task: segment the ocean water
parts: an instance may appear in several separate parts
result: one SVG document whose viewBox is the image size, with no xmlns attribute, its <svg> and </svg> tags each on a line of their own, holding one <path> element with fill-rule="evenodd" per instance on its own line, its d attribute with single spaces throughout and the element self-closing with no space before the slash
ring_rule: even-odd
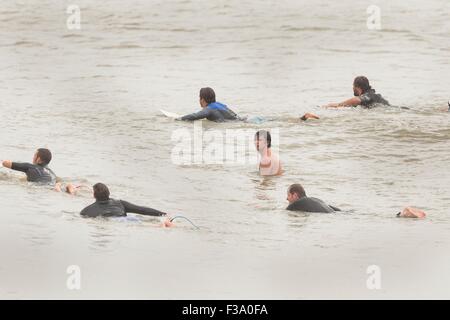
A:
<svg viewBox="0 0 450 320">
<path fill-rule="evenodd" d="M 444 111 L 450 98 L 450 3 L 444 0 L 418 1 L 377 1 L 381 14 L 381 30 L 368 30 L 367 23 L 369 2 L 343 1 L 165 1 L 75 1 L 81 11 L 81 30 L 67 29 L 67 8 L 73 1 L 16 1 L 0 4 L 0 160 L 31 161 L 35 148 L 49 147 L 55 155 L 50 167 L 64 180 L 86 185 L 76 198 L 25 183 L 19 174 L 0 168 L 0 194 L 3 203 L 0 218 L 0 297 L 5 299 L 50 298 L 224 299 L 385 298 L 450 298 L 450 175 L 449 164 L 450 114 Z M 181 165 L 174 161 L 174 133 L 184 132 L 195 140 L 195 126 L 163 117 L 159 109 L 184 114 L 199 110 L 198 90 L 206 85 L 215 88 L 218 100 L 230 106 L 241 115 L 270 119 L 261 123 L 202 123 L 202 132 L 226 136 L 227 131 L 268 129 L 277 133 L 276 146 L 286 173 L 280 177 L 262 178 L 257 175 L 253 148 L 246 149 L 247 163 L 189 163 Z M 200 230 L 180 218 L 173 229 L 155 228 L 162 220 L 146 217 L 89 220 L 79 217 L 80 210 L 93 201 L 89 187 L 98 181 L 108 184 L 114 197 L 190 218 Z M 317 106 L 351 97 L 353 77 L 367 75 L 373 87 L 392 103 L 393 108 L 329 110 Z M 344 210 L 334 215 L 287 213 L 286 188 L 293 183 L 302 183 L 308 193 Z M 409 204 L 429 213 L 425 220 L 395 219 L 395 214 Z M 381 289 L 367 289 L 368 266 L 377 265 L 381 272 Z M 67 267 L 76 265 L 81 272 L 81 290 L 69 290 Z M 299 122 L 300 115 L 310 111 L 322 116 L 318 121 Z"/>
</svg>

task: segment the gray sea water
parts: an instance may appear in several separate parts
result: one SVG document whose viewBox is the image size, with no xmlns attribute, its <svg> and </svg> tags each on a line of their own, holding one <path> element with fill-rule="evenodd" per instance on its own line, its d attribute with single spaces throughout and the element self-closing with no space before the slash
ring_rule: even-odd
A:
<svg viewBox="0 0 450 320">
<path fill-rule="evenodd" d="M 55 155 L 50 167 L 62 178 L 89 186 L 100 181 L 108 184 L 114 197 L 188 217 L 201 227 L 198 231 L 181 219 L 173 229 L 153 228 L 159 220 L 141 216 L 140 221 L 90 220 L 79 218 L 79 211 L 93 201 L 89 189 L 74 198 L 21 182 L 21 175 L 0 168 L 0 297 L 8 299 L 47 298 L 232 299 L 373 298 L 450 298 L 450 175 L 449 164 L 450 114 L 444 111 L 450 96 L 450 4 L 447 0 L 413 1 L 377 1 L 381 14 L 381 30 L 369 30 L 366 26 L 368 1 L 255 1 L 193 1 L 87 1 L 16 0 L 0 3 L 0 159 L 30 161 L 36 147 L 49 147 Z M 182 114 L 198 110 L 198 89 L 207 85 L 215 88 L 218 100 L 231 106 L 240 114 L 274 119 L 264 123 L 203 124 L 203 130 L 250 129 L 279 130 L 279 152 L 286 173 L 281 177 L 261 179 L 254 165 L 177 165 L 170 159 L 174 146 L 172 134 L 181 128 L 193 133 L 193 125 L 162 117 L 159 108 Z M 410 107 L 409 111 L 397 108 L 328 110 L 316 106 L 352 97 L 352 79 L 360 74 L 368 77 L 373 87 L 396 106 Z M 287 213 L 286 190 L 291 183 L 302 183 L 308 193 L 343 209 L 342 213 L 330 215 Z M 423 209 L 429 214 L 426 220 L 395 219 L 395 214 L 409 204 Z M 66 6 L 76 3 L 81 9 L 81 30 L 68 30 Z M 67 267 L 73 265 L 81 267 L 81 290 L 67 289 Z M 366 283 L 370 264 L 381 269 L 381 290 L 369 290 Z M 306 111 L 320 114 L 320 121 L 301 122 L 297 119 Z"/>
</svg>

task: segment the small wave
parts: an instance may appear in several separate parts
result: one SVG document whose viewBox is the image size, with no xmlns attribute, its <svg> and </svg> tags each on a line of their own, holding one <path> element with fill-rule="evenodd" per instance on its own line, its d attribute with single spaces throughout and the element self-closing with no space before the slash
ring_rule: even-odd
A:
<svg viewBox="0 0 450 320">
<path fill-rule="evenodd" d="M 96 67 L 102 67 L 109 68 L 116 67 L 114 65 L 106 64 L 97 64 Z"/>
<path fill-rule="evenodd" d="M 358 52 L 356 50 L 346 49 L 331 48 L 327 47 L 318 47 L 319 51 L 320 50 L 331 52 L 348 53 Z"/>
<path fill-rule="evenodd" d="M 153 30 L 151 28 L 138 26 L 122 26 L 124 27 L 121 27 L 121 29 L 128 30 L 147 31 Z"/>
<path fill-rule="evenodd" d="M 412 31 L 400 29 L 386 28 L 382 28 L 383 32 L 390 33 L 395 33 L 410 34 L 411 32 Z"/>
<path fill-rule="evenodd" d="M 400 129 L 391 131 L 384 134 L 385 137 L 397 138 L 402 139 L 413 139 L 419 141 L 439 142 L 448 140 L 450 136 L 450 129 L 446 129 L 433 131 L 424 131 L 419 128 L 415 128 L 413 129 Z"/>
<path fill-rule="evenodd" d="M 179 28 L 171 28 L 173 29 L 168 29 L 165 31 L 174 32 L 198 32 L 199 30 L 200 29 L 195 29 Z"/>
<path fill-rule="evenodd" d="M 0 172 L 0 181 L 10 181 L 11 179 L 10 175 L 8 175 L 8 174 L 4 172 Z"/>
<path fill-rule="evenodd" d="M 210 27 L 210 30 L 232 30 L 236 29 L 240 30 L 245 29 L 252 29 L 257 28 L 260 26 L 251 24 L 249 25 L 225 25 L 214 27 Z"/>
<path fill-rule="evenodd" d="M 30 47 L 42 47 L 43 45 L 42 43 L 34 41 L 22 40 L 23 41 L 18 41 L 13 44 L 13 46 Z"/>
<path fill-rule="evenodd" d="M 91 78 L 95 79 L 102 78 L 115 78 L 115 76 L 99 75 L 94 75 L 89 78 Z M 102 92 L 101 90 L 100 92 Z"/>
<path fill-rule="evenodd" d="M 133 44 L 119 44 L 121 45 L 104 46 L 100 48 L 104 50 L 115 49 L 143 49 L 145 48 L 139 45 Z"/>
<path fill-rule="evenodd" d="M 81 38 L 85 37 L 81 34 L 73 33 L 69 34 L 66 34 L 61 37 L 63 38 Z"/>
<path fill-rule="evenodd" d="M 304 32 L 326 31 L 335 31 L 338 29 L 327 27 L 297 27 L 285 25 L 280 27 L 282 28 L 281 29 L 285 31 L 297 32 L 306 31 Z"/>
<path fill-rule="evenodd" d="M 0 14 L 4 15 L 11 14 L 20 14 L 21 12 L 22 11 L 18 11 L 14 10 L 15 11 L 8 10 L 10 11 L 6 10 L 5 11 L 1 11 Z"/>
<path fill-rule="evenodd" d="M 171 45 L 167 46 L 157 46 L 153 48 L 166 49 L 187 49 L 191 48 L 191 46 L 181 45 Z"/>
</svg>

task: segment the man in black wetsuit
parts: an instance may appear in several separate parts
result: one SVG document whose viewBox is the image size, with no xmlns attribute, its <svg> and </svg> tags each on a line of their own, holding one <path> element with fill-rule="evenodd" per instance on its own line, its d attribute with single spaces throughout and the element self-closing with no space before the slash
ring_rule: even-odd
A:
<svg viewBox="0 0 450 320">
<path fill-rule="evenodd" d="M 52 154 L 50 150 L 43 148 L 39 148 L 36 152 L 33 157 L 33 163 L 24 163 L 14 162 L 7 160 L 3 161 L 3 166 L 7 168 L 25 173 L 27 177 L 27 181 L 43 185 L 49 185 L 54 186 L 56 191 L 64 190 L 66 192 L 70 194 L 76 194 L 76 187 L 71 184 L 63 185 L 57 181 L 58 179 L 55 174 L 48 166 L 52 159 Z"/>
<path fill-rule="evenodd" d="M 110 198 L 110 192 L 108 188 L 104 183 L 98 183 L 93 186 L 94 197 L 96 200 L 96 202 L 87 207 L 82 210 L 80 214 L 85 217 L 120 217 L 125 216 L 129 213 L 135 213 L 143 215 L 154 216 L 167 216 L 167 214 L 165 213 L 151 208 L 138 206 L 122 200 L 115 200 Z M 164 226 L 172 226 L 166 224 L 170 221 L 166 221 Z"/>
<path fill-rule="evenodd" d="M 326 107 L 336 108 L 339 107 L 349 107 L 356 106 L 360 105 L 367 108 L 371 108 L 378 105 L 382 105 L 389 106 L 389 102 L 382 97 L 381 94 L 376 93 L 374 89 L 370 86 L 369 81 L 365 76 L 359 76 L 354 79 L 353 86 L 354 97 L 339 103 L 331 103 L 325 106 Z"/>
<path fill-rule="evenodd" d="M 10 169 L 23 172 L 27 175 L 27 181 L 32 182 L 43 184 L 55 184 L 56 180 L 56 176 L 51 169 L 48 168 L 48 165 L 52 159 L 52 155 L 50 150 L 41 148 L 36 151 L 33 158 L 33 163 L 22 163 L 14 162 L 7 160 L 3 161 L 3 166 Z"/>
<path fill-rule="evenodd" d="M 191 121 L 203 119 L 207 119 L 211 121 L 218 122 L 222 122 L 232 120 L 241 120 L 234 112 L 225 105 L 219 102 L 216 102 L 216 98 L 214 90 L 208 87 L 200 89 L 200 105 L 202 109 L 201 111 L 187 115 L 177 119 L 178 120 L 187 121 Z"/>
<path fill-rule="evenodd" d="M 292 184 L 288 189 L 287 194 L 287 198 L 289 205 L 285 210 L 296 211 L 310 212 L 325 213 L 330 213 L 341 210 L 337 208 L 329 205 L 328 205 L 321 200 L 316 198 L 311 197 L 307 197 L 304 188 L 299 184 Z"/>
<path fill-rule="evenodd" d="M 339 103 L 331 103 L 323 106 L 327 108 L 350 107 L 355 107 L 359 105 L 366 108 L 370 108 L 381 105 L 390 106 L 389 102 L 382 97 L 381 94 L 376 93 L 374 89 L 370 86 L 369 81 L 365 76 L 359 76 L 354 79 L 353 86 L 354 97 Z M 312 113 L 305 113 L 300 119 L 305 121 L 309 119 L 320 119 L 319 116 Z"/>
</svg>

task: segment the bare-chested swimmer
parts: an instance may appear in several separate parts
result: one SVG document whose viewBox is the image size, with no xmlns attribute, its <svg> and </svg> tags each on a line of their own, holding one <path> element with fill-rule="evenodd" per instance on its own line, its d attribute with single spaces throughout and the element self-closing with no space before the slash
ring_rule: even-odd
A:
<svg viewBox="0 0 450 320">
<path fill-rule="evenodd" d="M 278 155 L 272 151 L 272 141 L 271 136 L 269 131 L 261 130 L 255 133 L 255 145 L 257 150 L 259 154 L 259 174 L 262 176 L 274 176 L 282 174 L 282 169 L 281 162 Z"/>
</svg>

